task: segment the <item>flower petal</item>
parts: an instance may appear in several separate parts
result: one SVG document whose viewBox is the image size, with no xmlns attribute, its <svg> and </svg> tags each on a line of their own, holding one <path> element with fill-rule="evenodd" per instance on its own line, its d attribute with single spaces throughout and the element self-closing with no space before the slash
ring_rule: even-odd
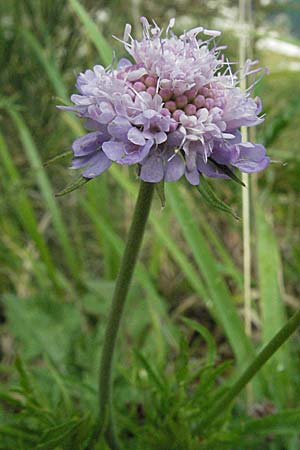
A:
<svg viewBox="0 0 300 450">
<path fill-rule="evenodd" d="M 200 181 L 199 177 L 199 173 L 197 169 L 198 168 L 194 168 L 194 169 L 190 171 L 187 168 L 185 171 L 185 176 L 187 180 L 188 180 L 190 184 L 194 185 L 198 185 Z"/>
<path fill-rule="evenodd" d="M 72 160 L 71 167 L 69 168 L 73 169 L 77 169 L 85 167 L 90 163 L 93 162 L 95 155 L 95 153 L 93 153 L 86 156 L 74 157 Z"/>
<path fill-rule="evenodd" d="M 165 132 L 161 131 L 160 132 L 154 133 L 152 133 L 152 136 L 157 144 L 160 144 L 166 141 L 167 139 L 167 134 Z"/>
<path fill-rule="evenodd" d="M 102 148 L 104 152 L 109 159 L 113 161 L 116 161 L 121 159 L 125 152 L 125 144 L 121 142 L 112 140 L 105 142 L 102 146 Z"/>
<path fill-rule="evenodd" d="M 268 165 L 270 161 L 269 157 L 266 157 L 265 154 L 266 150 L 262 144 L 243 143 L 238 145 L 240 151 L 239 156 L 237 160 L 233 165 L 243 172 L 250 173 L 254 173 L 262 170 Z"/>
<path fill-rule="evenodd" d="M 146 158 L 149 153 L 150 150 L 153 145 L 153 140 L 148 140 L 144 146 L 138 149 L 137 150 L 135 145 L 131 144 L 126 144 L 125 146 L 126 156 L 124 155 L 121 160 L 118 160 L 117 162 L 124 165 L 128 165 L 138 163 L 142 161 Z"/>
<path fill-rule="evenodd" d="M 111 135 L 113 137 L 119 140 L 123 141 L 127 141 L 127 134 L 129 130 L 130 130 L 132 126 L 129 121 L 129 120 L 124 117 L 120 116 L 117 116 L 108 126 L 108 131 Z"/>
<path fill-rule="evenodd" d="M 137 145 L 144 145 L 145 143 L 146 142 L 142 132 L 138 129 L 136 127 L 132 127 L 128 132 L 128 135 L 127 133 L 128 140 Z"/>
<path fill-rule="evenodd" d="M 164 176 L 163 163 L 161 156 L 154 153 L 146 159 L 143 163 L 141 170 L 140 177 L 143 181 L 152 182 L 158 182 L 162 180 Z"/>
<path fill-rule="evenodd" d="M 221 143 L 213 148 L 212 155 L 211 154 L 212 159 L 216 161 L 217 163 L 225 165 L 229 164 L 233 164 L 237 159 L 239 155 L 239 150 L 238 145 L 231 145 L 225 142 L 226 143 Z"/>
<path fill-rule="evenodd" d="M 103 151 L 99 151 L 101 152 L 97 152 L 97 157 L 89 167 L 82 173 L 83 177 L 88 178 L 93 178 L 99 175 L 103 172 L 110 166 L 112 162 L 111 160 L 107 158 Z"/>
<path fill-rule="evenodd" d="M 175 181 L 181 178 L 184 173 L 185 169 L 185 166 L 183 158 L 180 155 L 176 154 L 170 157 L 166 162 L 165 175 L 164 177 L 165 181 Z"/>
<path fill-rule="evenodd" d="M 121 58 L 118 63 L 118 64 L 117 68 L 119 69 L 123 69 L 123 68 L 131 66 L 133 64 L 126 58 Z"/>
<path fill-rule="evenodd" d="M 102 146 L 103 140 L 107 137 L 102 133 L 97 131 L 95 132 L 89 133 L 85 135 L 80 137 L 73 142 L 72 147 L 75 156 L 83 156 L 94 152 Z"/>
<path fill-rule="evenodd" d="M 170 133 L 169 132 L 167 139 L 167 143 L 168 147 L 173 148 L 181 147 L 180 146 L 184 139 L 184 135 L 179 131 L 175 131 Z"/>
</svg>

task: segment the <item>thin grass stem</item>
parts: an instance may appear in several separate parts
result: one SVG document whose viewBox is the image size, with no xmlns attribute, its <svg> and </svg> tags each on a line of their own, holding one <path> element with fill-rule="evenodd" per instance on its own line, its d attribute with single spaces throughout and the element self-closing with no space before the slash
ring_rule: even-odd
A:
<svg viewBox="0 0 300 450">
<path fill-rule="evenodd" d="M 232 401 L 246 386 L 249 382 L 256 374 L 267 362 L 273 355 L 287 340 L 300 325 L 300 310 L 294 314 L 259 353 L 249 366 L 245 370 L 233 385 L 221 399 L 215 403 L 205 416 L 200 424 L 202 428 L 212 424 L 221 414 L 225 412 Z"/>
<path fill-rule="evenodd" d="M 246 173 L 242 173 L 242 182 L 247 186 L 247 189 L 242 188 L 242 206 L 243 228 L 243 264 L 244 286 L 244 318 L 245 332 L 250 338 L 252 333 L 251 326 L 251 244 L 251 234 L 250 211 L 250 190 L 249 175 Z M 239 46 L 239 58 L 240 66 L 243 67 L 249 51 L 249 25 L 250 27 L 249 19 L 251 8 L 251 0 L 239 0 L 239 19 L 241 27 Z M 252 385 L 250 383 L 247 387 L 246 397 L 248 410 L 250 409 L 253 399 Z M 241 75 L 240 85 L 243 90 L 247 90 L 247 82 L 242 70 Z M 248 141 L 248 131 L 247 127 L 241 127 L 242 141 Z"/>
</svg>

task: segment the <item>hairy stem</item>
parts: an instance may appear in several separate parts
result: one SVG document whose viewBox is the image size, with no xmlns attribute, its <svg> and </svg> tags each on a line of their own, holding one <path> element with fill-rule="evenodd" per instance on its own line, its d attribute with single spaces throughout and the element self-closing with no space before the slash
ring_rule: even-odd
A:
<svg viewBox="0 0 300 450">
<path fill-rule="evenodd" d="M 229 390 L 221 399 L 214 404 L 204 417 L 200 425 L 204 427 L 210 424 L 220 415 L 224 412 L 231 402 L 242 390 L 247 384 L 285 342 L 300 325 L 300 310 L 294 314 L 263 349 L 258 354 L 251 364 L 246 369 Z"/>
<path fill-rule="evenodd" d="M 112 371 L 114 351 L 119 327 L 126 299 L 142 240 L 151 205 L 155 184 L 141 181 L 139 193 L 125 249 L 119 270 L 106 329 L 102 351 L 99 378 L 99 416 L 92 436 L 86 450 L 92 449 L 97 442 L 101 435 L 105 435 L 108 443 L 112 450 L 119 450 L 120 446 L 117 437 L 114 424 L 112 409 Z"/>
</svg>

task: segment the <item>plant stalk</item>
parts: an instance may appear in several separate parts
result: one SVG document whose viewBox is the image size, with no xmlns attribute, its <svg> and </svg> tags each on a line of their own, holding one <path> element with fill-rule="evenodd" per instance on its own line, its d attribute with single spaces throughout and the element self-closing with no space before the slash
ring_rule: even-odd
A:
<svg viewBox="0 0 300 450">
<path fill-rule="evenodd" d="M 244 289 L 244 316 L 245 332 L 250 339 L 252 334 L 251 325 L 252 308 L 251 289 L 251 261 L 252 257 L 251 252 L 251 224 L 250 219 L 251 197 L 251 193 L 248 173 L 242 173 L 242 180 L 247 188 L 242 188 L 242 198 L 243 249 L 243 267 Z M 247 58 L 252 53 L 250 36 L 251 24 L 251 0 L 239 0 L 239 16 L 240 28 L 239 51 L 239 59 L 240 67 L 243 67 Z M 251 383 L 248 383 L 246 390 L 246 400 L 248 412 L 250 411 L 253 400 L 253 387 Z M 242 90 L 247 90 L 247 79 L 242 70 L 240 73 L 240 86 Z M 241 127 L 242 141 L 246 143 L 249 139 L 249 132 L 246 126 Z"/>
<path fill-rule="evenodd" d="M 140 188 L 126 245 L 118 273 L 110 311 L 107 323 L 101 358 L 99 377 L 99 414 L 94 431 L 86 450 L 92 449 L 97 442 L 101 435 L 105 435 L 108 443 L 112 450 L 119 450 L 120 446 L 115 429 L 112 410 L 112 372 L 114 352 L 119 327 L 126 299 L 145 229 L 150 210 L 155 184 L 145 182 L 141 180 L 140 184 Z"/>
<path fill-rule="evenodd" d="M 251 364 L 247 367 L 240 377 L 220 400 L 215 403 L 202 420 L 200 424 L 203 428 L 215 421 L 218 416 L 225 412 L 227 408 L 235 397 L 240 393 L 247 384 L 266 363 L 273 355 L 287 340 L 300 325 L 300 310 L 295 313 L 269 342 L 258 354 Z"/>
</svg>

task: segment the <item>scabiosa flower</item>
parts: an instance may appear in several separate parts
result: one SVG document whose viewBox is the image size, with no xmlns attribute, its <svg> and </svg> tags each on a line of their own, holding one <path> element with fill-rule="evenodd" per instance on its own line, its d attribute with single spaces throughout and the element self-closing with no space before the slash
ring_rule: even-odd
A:
<svg viewBox="0 0 300 450">
<path fill-rule="evenodd" d="M 251 97 L 252 87 L 245 92 L 240 89 L 237 74 L 232 74 L 231 65 L 220 52 L 223 48 L 216 45 L 215 39 L 221 33 L 200 27 L 191 30 L 178 37 L 171 32 L 175 21 L 171 20 L 164 36 L 161 29 L 154 22 L 151 26 L 145 18 L 141 18 L 143 29 L 143 38 L 139 41 L 132 38 L 130 25 L 126 25 L 123 42 L 132 60 L 121 59 L 116 69 L 111 66 L 106 69 L 99 65 L 79 75 L 77 81 L 78 94 L 71 95 L 73 106 L 60 108 L 74 111 L 85 120 L 85 126 L 90 132 L 73 142 L 74 157 L 71 168 L 83 168 L 83 178 L 94 178 L 107 169 L 113 161 L 123 165 L 139 164 L 139 178 L 148 182 L 175 181 L 184 175 L 193 186 L 199 184 L 199 175 L 228 178 L 231 169 L 236 168 L 243 172 L 257 172 L 265 168 L 269 162 L 262 145 L 241 141 L 240 126 L 256 126 L 262 122 L 260 99 Z M 252 67 L 256 62 L 247 61 L 244 76 L 260 71 Z M 198 38 L 201 33 L 209 37 L 205 41 Z"/>
</svg>

